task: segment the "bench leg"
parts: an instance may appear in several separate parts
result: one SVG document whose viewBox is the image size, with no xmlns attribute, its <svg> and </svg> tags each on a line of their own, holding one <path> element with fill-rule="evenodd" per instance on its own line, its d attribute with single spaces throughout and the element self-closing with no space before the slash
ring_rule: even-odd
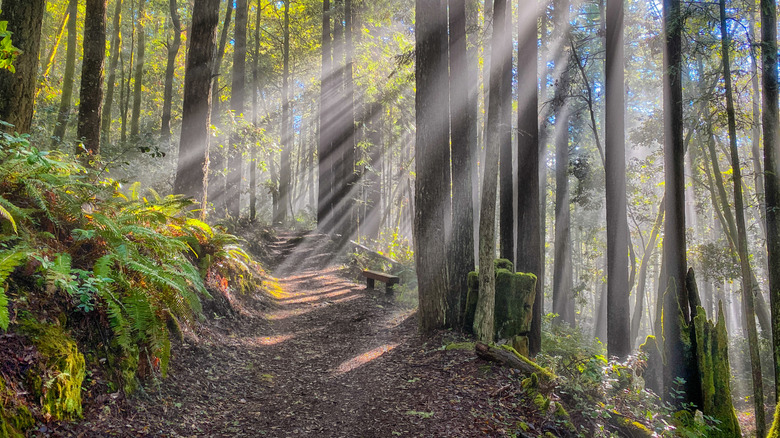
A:
<svg viewBox="0 0 780 438">
<path fill-rule="evenodd" d="M 371 278 L 367 278 L 366 281 L 367 289 L 372 290 L 374 289 L 375 285 L 375 280 Z"/>
</svg>

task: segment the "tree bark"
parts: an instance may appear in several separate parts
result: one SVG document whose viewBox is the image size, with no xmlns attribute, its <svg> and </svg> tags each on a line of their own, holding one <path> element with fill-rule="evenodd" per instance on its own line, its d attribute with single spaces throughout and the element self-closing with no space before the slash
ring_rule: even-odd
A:
<svg viewBox="0 0 780 438">
<path fill-rule="evenodd" d="M 45 0 L 3 0 L 2 5 L 2 11 L 0 15 L 0 20 L 8 22 L 7 30 L 13 33 L 13 44 L 21 51 L 14 64 L 16 72 L 12 73 L 4 69 L 0 69 L 0 119 L 15 126 L 11 130 L 20 133 L 26 133 L 30 131 L 34 110 L 35 99 L 34 98 L 38 75 L 38 57 L 39 53 L 42 23 L 46 4 Z"/>
<path fill-rule="evenodd" d="M 332 172 L 333 162 L 333 136 L 332 132 L 333 114 L 331 105 L 332 99 L 332 66 L 331 13 L 329 0 L 323 0 L 322 47 L 321 77 L 319 119 L 318 154 L 318 187 L 317 220 L 319 232 L 328 233 L 332 231 L 333 176 Z"/>
<path fill-rule="evenodd" d="M 237 0 L 235 12 L 234 47 L 231 100 L 231 107 L 234 122 L 231 127 L 230 140 L 228 151 L 228 168 L 226 194 L 227 213 L 234 219 L 238 219 L 240 215 L 240 203 L 242 179 L 243 147 L 243 140 L 240 134 L 246 99 L 246 72 L 247 36 L 248 6 L 247 0 Z"/>
<path fill-rule="evenodd" d="M 532 273 L 538 277 L 532 314 L 531 332 L 529 336 L 529 354 L 534 355 L 539 352 L 541 341 L 541 323 L 543 300 L 543 279 L 541 275 L 541 215 L 539 170 L 540 166 L 538 91 L 537 81 L 538 69 L 537 22 L 540 8 L 529 5 L 519 5 L 518 36 L 518 91 L 517 148 L 518 154 L 517 167 L 517 209 L 516 242 L 517 247 L 515 268 L 517 272 Z M 539 328 L 538 334 L 534 328 Z"/>
<path fill-rule="evenodd" d="M 692 392 L 686 389 L 683 399 L 672 398 L 672 390 L 676 385 L 676 378 L 683 377 L 690 385 L 689 366 L 683 356 L 684 348 L 681 337 L 682 323 L 688 323 L 690 319 L 685 283 L 687 271 L 685 229 L 684 145 L 683 138 L 683 118 L 681 73 L 682 63 L 682 18 L 680 0 L 664 0 L 663 5 L 665 38 L 664 55 L 664 158 L 666 215 L 664 231 L 664 254 L 666 291 L 663 302 L 663 328 L 666 363 L 664 370 L 664 400 L 678 405 L 691 400 Z"/>
<path fill-rule="evenodd" d="M 100 133 L 102 109 L 103 85 L 103 75 L 106 41 L 106 6 L 107 0 L 86 0 L 86 10 L 83 49 L 84 47 L 80 95 L 80 101 L 77 136 L 83 140 L 84 152 L 89 156 L 94 156 L 100 154 Z M 87 156 L 84 161 L 90 161 Z"/>
<path fill-rule="evenodd" d="M 487 121 L 487 142 L 485 148 L 484 180 L 482 190 L 479 232 L 479 296 L 476 309 L 473 330 L 481 342 L 492 342 L 494 337 L 495 287 L 495 273 L 494 260 L 496 252 L 495 243 L 495 226 L 497 186 L 497 180 L 499 169 L 499 151 L 501 140 L 500 125 L 502 121 L 501 108 L 511 96 L 502 92 L 503 61 L 509 52 L 511 57 L 511 47 L 507 46 L 506 27 L 507 0 L 495 0 L 493 11 L 494 20 L 491 47 L 491 59 Z"/>
<path fill-rule="evenodd" d="M 606 13 L 606 55 L 605 68 L 606 90 L 606 120 L 605 155 L 607 237 L 607 342 L 608 354 L 623 359 L 631 352 L 628 264 L 628 244 L 629 234 L 627 218 L 625 149 L 625 103 L 623 25 L 623 0 L 608 1 Z"/>
<path fill-rule="evenodd" d="M 209 155 L 209 166 L 210 172 L 208 190 L 208 198 L 213 207 L 213 211 L 223 216 L 227 210 L 227 199 L 229 190 L 226 174 L 228 148 L 211 148 Z M 228 33 L 233 19 L 233 1 L 227 1 L 226 9 L 219 36 L 216 57 L 213 67 L 211 86 L 211 114 L 212 124 L 222 128 L 222 112 L 219 86 L 223 60 L 228 39 Z M 225 138 L 220 137 L 216 143 L 221 144 Z"/>
<path fill-rule="evenodd" d="M 763 383 L 755 315 L 755 309 L 750 267 L 742 188 L 741 163 L 740 165 L 737 143 L 736 121 L 732 87 L 729 48 L 730 37 L 728 33 L 725 0 L 719 0 L 721 40 L 721 51 L 725 84 L 726 106 L 734 190 L 734 204 L 738 237 L 738 254 L 740 259 L 743 308 L 745 315 L 753 384 L 756 427 L 756 435 L 762 437 L 766 435 L 766 426 L 764 406 Z"/>
<path fill-rule="evenodd" d="M 448 296 L 448 327 L 462 327 L 462 314 L 468 290 L 467 283 L 468 273 L 474 270 L 475 265 L 474 252 L 474 210 L 472 186 L 472 171 L 477 138 L 476 121 L 474 114 L 476 110 L 476 86 L 471 79 L 476 76 L 476 64 L 471 62 L 467 52 L 466 7 L 466 0 L 449 0 L 449 28 L 450 74 L 449 109 L 452 134 L 451 151 L 453 191 L 452 204 L 452 236 L 450 241 L 452 266 L 449 271 L 452 291 Z"/>
<path fill-rule="evenodd" d="M 209 148 L 209 134 L 211 95 L 211 81 L 213 69 L 217 25 L 219 18 L 219 0 L 195 0 L 185 76 L 183 103 L 182 129 L 174 191 L 191 197 L 200 201 L 204 206 L 207 201 L 206 197 Z"/>
<path fill-rule="evenodd" d="M 165 72 L 164 95 L 161 126 L 161 132 L 162 140 L 166 145 L 170 143 L 171 131 L 171 119 L 173 92 L 173 82 L 176 64 L 175 64 L 181 44 L 181 25 L 178 12 L 177 0 L 170 0 L 169 4 L 171 21 L 173 33 L 173 41 L 168 43 L 166 71 Z"/>
<path fill-rule="evenodd" d="M 72 99 L 76 59 L 77 43 L 77 32 L 76 27 L 78 8 L 78 0 L 69 0 L 68 7 L 68 13 L 67 28 L 68 34 L 65 72 L 63 78 L 61 99 L 58 116 L 53 135 L 53 146 L 55 146 L 63 141 L 72 108 Z"/>
<path fill-rule="evenodd" d="M 116 69 L 122 49 L 121 44 L 121 30 L 122 0 L 118 0 L 115 6 L 113 22 L 113 31 L 111 39 L 107 86 L 103 109 L 101 119 L 101 125 L 102 141 L 106 143 L 110 143 L 110 132 L 116 77 Z"/>
<path fill-rule="evenodd" d="M 137 142 L 140 128 L 140 116 L 142 100 L 142 89 L 143 83 L 146 39 L 144 23 L 145 21 L 145 6 L 146 0 L 139 0 L 139 5 L 137 13 L 137 29 L 138 39 L 134 83 L 133 103 L 131 116 L 130 131 L 130 135 L 132 140 Z"/>
<path fill-rule="evenodd" d="M 440 0 L 417 0 L 415 29 L 416 47 L 415 75 L 417 91 L 415 96 L 416 128 L 415 164 L 416 176 L 414 191 L 414 242 L 418 281 L 420 330 L 425 334 L 446 326 L 448 279 L 447 247 L 444 241 L 445 215 L 450 214 L 450 184 L 449 175 L 441 170 L 449 167 L 449 147 L 447 99 L 447 68 L 448 64 L 446 3 Z"/>
<path fill-rule="evenodd" d="M 284 0 L 284 13 L 283 46 L 282 50 L 283 62 L 282 85 L 282 107 L 280 132 L 281 142 L 280 179 L 279 194 L 280 192 L 280 202 L 279 217 L 274 221 L 278 223 L 284 223 L 287 219 L 289 213 L 288 208 L 291 201 L 291 151 L 293 147 L 290 129 L 289 74 L 290 76 L 289 63 L 289 47 L 290 43 L 289 18 L 289 0 Z"/>
<path fill-rule="evenodd" d="M 501 95 L 509 94 L 510 98 L 507 103 L 503 98 L 500 110 L 501 121 L 499 125 L 500 135 L 499 153 L 500 157 L 499 182 L 499 253 L 502 258 L 515 262 L 514 208 L 513 177 L 513 158 L 511 140 L 512 123 L 511 119 L 512 113 L 512 65 L 513 61 L 512 52 L 512 32 L 507 30 L 503 36 L 505 41 L 501 43 L 510 46 L 508 53 L 503 54 L 501 60 Z M 504 29 L 512 29 L 512 5 L 511 0 L 507 0 Z"/>
<path fill-rule="evenodd" d="M 772 330 L 776 402 L 780 400 L 780 144 L 778 144 L 778 125 L 780 121 L 778 114 L 778 73 L 776 0 L 760 0 L 761 16 L 761 39 L 762 47 L 761 56 L 763 73 L 762 78 L 762 118 L 764 157 L 764 183 L 766 194 L 766 217 L 769 283 L 770 287 L 770 301 L 772 320 Z M 777 432 L 779 428 L 772 428 Z M 780 423 L 776 418 L 776 424 Z"/>
</svg>

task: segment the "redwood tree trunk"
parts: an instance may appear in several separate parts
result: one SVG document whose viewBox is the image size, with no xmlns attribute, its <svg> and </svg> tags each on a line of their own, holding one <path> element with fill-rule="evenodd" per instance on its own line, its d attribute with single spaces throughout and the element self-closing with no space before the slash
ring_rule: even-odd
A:
<svg viewBox="0 0 780 438">
<path fill-rule="evenodd" d="M 766 204 L 768 263 L 773 342 L 775 387 L 776 401 L 780 400 L 780 144 L 778 144 L 778 125 L 780 121 L 778 114 L 778 73 L 776 0 L 761 0 L 761 38 L 762 44 L 761 57 L 763 70 L 762 81 L 762 123 L 763 133 Z M 780 424 L 776 418 L 776 424 Z"/>
<path fill-rule="evenodd" d="M 539 8 L 521 6 L 518 27 L 518 59 L 520 63 L 518 70 L 518 113 L 517 148 L 518 154 L 517 183 L 517 221 L 516 236 L 517 252 L 515 268 L 519 272 L 532 273 L 538 276 L 536 287 L 531 330 L 529 337 L 529 351 L 533 356 L 540 351 L 541 341 L 541 320 L 543 302 L 541 268 L 541 239 L 539 174 L 540 160 L 538 111 L 537 62 L 538 54 L 537 23 Z"/>
<path fill-rule="evenodd" d="M 289 25 L 290 21 L 289 16 L 289 4 L 290 0 L 284 0 L 283 58 L 282 87 L 282 103 L 281 126 L 280 133 L 282 150 L 280 164 L 280 201 L 279 216 L 275 222 L 282 223 L 286 221 L 292 194 L 291 191 L 292 184 L 291 167 L 291 153 L 293 146 L 290 125 L 289 79 L 290 72 L 289 67 L 289 56 L 290 38 Z"/>
<path fill-rule="evenodd" d="M 416 41 L 416 54 L 415 73 L 417 92 L 415 96 L 416 124 L 415 165 L 416 169 L 414 223 L 415 256 L 417 267 L 419 294 L 419 318 L 421 331 L 425 333 L 444 327 L 446 322 L 448 283 L 446 256 L 447 250 L 444 240 L 445 215 L 450 213 L 450 175 L 441 170 L 449 167 L 449 148 L 447 98 L 447 25 L 446 4 L 439 0 L 417 0 L 415 29 Z"/>
<path fill-rule="evenodd" d="M 450 281 L 452 291 L 448 296 L 449 317 L 447 326 L 460 327 L 462 323 L 461 319 L 468 291 L 467 276 L 475 268 L 474 245 L 474 212 L 472 178 L 472 171 L 477 140 L 476 111 L 477 84 L 474 80 L 477 66 L 467 54 L 466 5 L 465 0 L 450 0 L 449 26 L 450 30 L 449 44 L 450 58 L 450 112 L 452 136 L 451 142 L 452 156 L 452 225 Z"/>
<path fill-rule="evenodd" d="M 331 106 L 332 98 L 332 76 L 332 61 L 331 19 L 330 0 L 323 0 L 322 47 L 321 78 L 319 118 L 318 155 L 318 182 L 317 221 L 319 230 L 326 233 L 331 231 L 332 201 L 333 176 L 331 172 L 333 158 L 332 147 L 332 129 L 333 115 Z"/>
<path fill-rule="evenodd" d="M 630 290 L 628 274 L 628 244 L 629 234 L 627 218 L 625 146 L 625 102 L 623 26 L 623 0 L 609 0 L 606 7 L 606 63 L 605 67 L 606 91 L 606 114 L 605 159 L 607 234 L 607 338 L 608 355 L 623 359 L 631 352 L 629 294 Z"/>
<path fill-rule="evenodd" d="M 0 68 L 0 120 L 14 125 L 13 131 L 21 133 L 29 133 L 34 111 L 35 96 L 38 74 L 38 57 L 40 46 L 41 30 L 46 1 L 42 0 L 3 0 L 2 5 L 2 13 L 0 13 L 0 21 L 8 21 L 7 30 L 13 33 L 13 45 L 23 52 L 17 57 L 14 66 L 17 72 L 13 73 Z"/>
<path fill-rule="evenodd" d="M 219 0 L 194 0 L 193 17 L 185 76 L 182 121 L 182 130 L 174 189 L 176 193 L 184 194 L 205 203 L 207 201 L 204 189 L 208 186 L 206 177 L 208 157 L 211 94 L 211 82 L 215 50 L 216 32 L 219 16 Z"/>
<path fill-rule="evenodd" d="M 100 135 L 102 108 L 103 86 L 103 75 L 106 41 L 106 6 L 107 0 L 86 0 L 86 10 L 83 48 L 84 48 L 80 94 L 80 102 L 77 136 L 82 139 L 86 153 L 93 156 L 100 153 Z"/>
</svg>

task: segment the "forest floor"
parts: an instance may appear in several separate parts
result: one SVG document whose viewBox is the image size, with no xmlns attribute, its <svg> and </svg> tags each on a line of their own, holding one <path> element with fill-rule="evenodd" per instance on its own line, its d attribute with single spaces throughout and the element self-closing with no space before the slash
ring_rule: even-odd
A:
<svg viewBox="0 0 780 438">
<path fill-rule="evenodd" d="M 273 287 L 274 302 L 270 307 L 250 309 L 241 317 L 213 319 L 183 341 L 175 343 L 168 377 L 146 386 L 145 392 L 126 399 L 118 394 L 85 399 L 85 419 L 76 424 L 64 424 L 42 432 L 56 436 L 284 437 L 293 436 L 340 437 L 436 437 L 515 436 L 520 420 L 533 424 L 533 418 L 522 418 L 524 399 L 521 395 L 520 377 L 509 370 L 476 359 L 473 350 L 444 350 L 443 345 L 464 340 L 458 335 L 446 331 L 424 339 L 419 336 L 415 311 L 386 295 L 382 286 L 372 291 L 346 276 L 347 268 L 325 249 L 329 239 L 317 235 L 301 236 L 289 233 L 280 235 L 269 246 L 270 255 L 276 262 L 272 272 L 278 287 Z"/>
</svg>

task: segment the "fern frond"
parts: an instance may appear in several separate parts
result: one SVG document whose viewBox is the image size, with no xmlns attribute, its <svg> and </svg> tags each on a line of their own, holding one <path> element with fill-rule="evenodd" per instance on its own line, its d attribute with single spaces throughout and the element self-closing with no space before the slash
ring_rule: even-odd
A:
<svg viewBox="0 0 780 438">
<path fill-rule="evenodd" d="M 9 315 L 8 306 L 9 303 L 3 287 L 0 287 L 0 327 L 3 331 L 7 330 L 10 323 L 10 319 Z"/>
<path fill-rule="evenodd" d="M 7 219 L 11 224 L 14 231 L 14 233 L 18 234 L 18 231 L 16 223 L 13 217 L 10 212 L 0 205 L 0 217 Z"/>
<path fill-rule="evenodd" d="M 25 261 L 28 255 L 26 252 L 13 250 L 7 251 L 0 251 L 0 286 L 4 283 L 7 278 L 15 268 Z"/>
</svg>

